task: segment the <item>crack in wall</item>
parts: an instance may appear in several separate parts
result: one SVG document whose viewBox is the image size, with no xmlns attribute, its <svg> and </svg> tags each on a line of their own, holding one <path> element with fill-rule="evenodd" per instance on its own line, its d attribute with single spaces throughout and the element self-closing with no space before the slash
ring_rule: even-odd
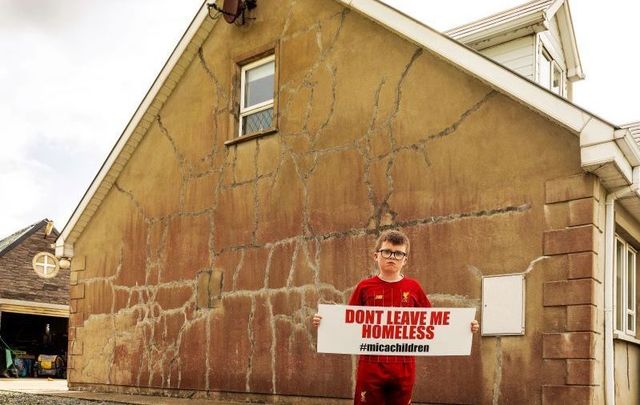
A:
<svg viewBox="0 0 640 405">
<path fill-rule="evenodd" d="M 342 231 L 333 231 L 309 236 L 301 235 L 290 237 L 265 244 L 246 244 L 230 246 L 226 249 L 235 250 L 243 252 L 247 249 L 261 249 L 269 245 L 277 246 L 290 243 L 298 240 L 307 242 L 314 241 L 318 244 L 316 251 L 316 260 L 319 260 L 319 243 L 323 241 L 335 239 L 343 239 L 353 237 L 361 237 L 367 235 L 377 235 L 383 231 L 390 229 L 404 228 L 420 226 L 446 223 L 490 217 L 522 213 L 526 212 L 532 208 L 528 202 L 517 206 L 508 206 L 496 208 L 462 212 L 445 215 L 428 217 L 402 221 L 398 221 L 384 225 L 381 225 L 375 229 L 366 227 L 354 228 Z M 224 252 L 223 251 L 217 252 L 218 255 Z M 305 258 L 309 259 L 308 254 Z"/>
<path fill-rule="evenodd" d="M 251 388 L 250 381 L 253 369 L 252 367 L 255 350 L 256 343 L 252 325 L 254 321 L 255 317 L 256 305 L 255 297 L 251 294 L 251 310 L 248 321 L 247 326 L 247 335 L 250 345 L 250 350 L 248 360 L 248 364 L 246 374 L 246 387 L 245 385 L 246 392 L 251 392 Z"/>
<path fill-rule="evenodd" d="M 525 275 L 531 272 L 535 267 L 538 262 L 545 260 L 550 258 L 550 256 L 541 256 L 531 261 L 523 273 Z"/>
<path fill-rule="evenodd" d="M 138 212 L 145 220 L 145 223 L 147 217 L 145 214 L 144 208 L 142 206 L 137 200 L 131 191 L 126 190 L 121 187 L 118 182 L 119 181 L 117 181 L 113 183 L 113 187 L 118 191 L 126 196 L 133 204 L 135 208 Z"/>
<path fill-rule="evenodd" d="M 305 243 L 298 240 L 295 243 L 295 247 L 292 256 L 291 267 L 290 265 L 288 276 L 287 275 L 286 287 L 291 287 L 293 283 L 294 275 L 295 271 L 301 243 Z"/>
<path fill-rule="evenodd" d="M 392 174 L 394 161 L 397 154 L 397 143 L 394 135 L 393 124 L 400 110 L 400 106 L 402 98 L 402 87 L 411 68 L 418 59 L 423 53 L 422 48 L 417 48 L 412 54 L 410 59 L 403 69 L 397 84 L 395 92 L 394 109 L 383 125 L 388 135 L 392 151 L 390 155 L 391 157 L 388 161 L 385 173 L 387 184 L 387 190 L 379 203 L 375 209 L 374 215 L 376 228 L 380 227 L 384 216 L 388 216 L 391 222 L 396 221 L 397 213 L 392 210 L 388 202 L 394 190 L 394 180 Z"/>
<path fill-rule="evenodd" d="M 269 249 L 269 251 L 265 268 L 265 273 L 263 281 L 263 288 L 266 288 L 265 289 L 269 287 L 269 282 L 272 263 L 273 256 L 275 248 L 273 245 L 269 244 L 268 243 L 265 247 Z"/>
<path fill-rule="evenodd" d="M 365 134 L 365 142 L 362 143 L 362 149 L 361 154 L 365 157 L 364 166 L 364 181 L 367 188 L 367 193 L 370 205 L 373 209 L 373 213 L 368 222 L 376 229 L 380 224 L 381 211 L 382 205 L 378 205 L 376 200 L 374 188 L 371 179 L 371 175 L 370 171 L 371 167 L 371 156 L 372 152 L 371 139 L 375 128 L 376 118 L 378 114 L 381 90 L 385 83 L 385 78 L 383 78 L 377 88 L 375 94 L 375 102 L 373 111 L 369 126 Z"/>
<path fill-rule="evenodd" d="M 502 355 L 501 338 L 499 335 L 496 339 L 496 357 L 494 373 L 494 383 L 492 391 L 492 405 L 498 405 L 500 402 L 501 391 L 502 371 Z"/>
<path fill-rule="evenodd" d="M 255 244 L 257 243 L 257 233 L 259 228 L 260 208 L 260 202 L 258 190 L 258 183 L 260 179 L 259 172 L 258 164 L 260 151 L 260 144 L 256 139 L 255 144 L 256 144 L 254 156 L 254 177 L 255 179 L 253 183 L 254 210 L 254 220 L 252 234 L 252 243 Z"/>
<path fill-rule="evenodd" d="M 484 104 L 499 93 L 494 90 L 489 91 L 483 98 L 462 114 L 453 124 L 446 128 L 435 134 L 429 135 L 424 139 L 428 141 L 445 137 L 454 133 L 465 120 L 474 113 L 478 111 Z"/>
<path fill-rule="evenodd" d="M 626 369 L 627 383 L 627 387 L 628 391 L 631 391 L 630 376 L 630 369 L 629 350 L 629 343 L 625 343 L 626 353 Z"/>
<path fill-rule="evenodd" d="M 240 272 L 244 264 L 245 254 L 245 249 L 241 250 L 241 254 L 239 262 L 236 268 L 232 277 L 232 289 L 235 290 L 237 289 L 237 282 L 239 275 Z"/>
<path fill-rule="evenodd" d="M 270 323 L 271 335 L 271 343 L 270 350 L 271 358 L 270 360 L 272 385 L 271 392 L 276 395 L 276 384 L 277 380 L 276 363 L 276 355 L 277 341 L 275 320 L 272 303 L 270 298 L 266 300 L 267 304 L 268 314 L 268 318 Z"/>
</svg>

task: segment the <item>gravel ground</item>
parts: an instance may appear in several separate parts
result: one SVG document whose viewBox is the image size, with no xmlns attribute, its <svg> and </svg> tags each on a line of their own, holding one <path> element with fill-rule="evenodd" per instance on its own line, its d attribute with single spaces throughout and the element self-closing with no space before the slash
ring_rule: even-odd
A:
<svg viewBox="0 0 640 405">
<path fill-rule="evenodd" d="M 112 405 L 120 404 L 122 403 L 99 401 L 84 400 L 78 399 L 66 398 L 44 395 L 39 395 L 6 391 L 0 391 L 0 404 L 7 405 L 49 405 L 53 404 L 72 405 L 95 405 L 99 404 Z"/>
</svg>

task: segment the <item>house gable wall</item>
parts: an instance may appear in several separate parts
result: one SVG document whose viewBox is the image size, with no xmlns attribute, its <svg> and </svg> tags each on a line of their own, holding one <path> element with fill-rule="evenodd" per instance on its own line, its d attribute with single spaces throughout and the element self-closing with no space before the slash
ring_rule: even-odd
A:
<svg viewBox="0 0 640 405">
<path fill-rule="evenodd" d="M 345 303 L 357 282 L 373 271 L 370 253 L 379 230 L 398 226 L 409 234 L 413 247 L 407 274 L 421 281 L 436 306 L 480 307 L 481 275 L 528 272 L 527 333 L 523 337 L 474 338 L 472 357 L 418 359 L 419 374 L 414 400 L 447 403 L 491 402 L 526 403 L 542 401 L 541 388 L 545 381 L 542 331 L 555 315 L 542 309 L 547 256 L 543 249 L 546 216 L 545 183 L 581 173 L 578 138 L 565 129 L 367 19 L 332 2 L 262 0 L 255 12 L 256 20 L 241 28 L 218 21 L 116 182 L 74 247 L 71 300 L 69 381 L 72 388 L 102 384 L 172 390 L 240 392 L 350 398 L 354 363 L 350 357 L 315 354 L 315 334 L 308 321 L 320 302 Z M 278 67 L 278 133 L 228 146 L 224 144 L 235 136 L 237 70 L 233 61 L 273 45 Z"/>
<path fill-rule="evenodd" d="M 46 303 L 68 305 L 68 292 L 69 270 L 61 269 L 55 277 L 47 279 L 38 276 L 32 266 L 32 261 L 35 255 L 40 252 L 47 252 L 54 254 L 54 249 L 50 248 L 57 235 L 53 234 L 49 238 L 44 239 L 44 230 L 40 229 L 22 241 L 10 250 L 0 257 L 0 298 L 4 299 Z"/>
</svg>

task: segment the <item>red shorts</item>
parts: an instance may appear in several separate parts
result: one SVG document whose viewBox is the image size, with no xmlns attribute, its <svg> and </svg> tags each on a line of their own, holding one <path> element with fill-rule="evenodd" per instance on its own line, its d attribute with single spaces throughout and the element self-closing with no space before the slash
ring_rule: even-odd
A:
<svg viewBox="0 0 640 405">
<path fill-rule="evenodd" d="M 411 403 L 412 392 L 415 381 L 415 362 L 379 362 L 367 361 L 361 358 L 358 364 L 356 382 L 356 387 L 354 397 L 354 404 L 359 405 L 363 404 L 374 405 L 407 405 Z"/>
</svg>

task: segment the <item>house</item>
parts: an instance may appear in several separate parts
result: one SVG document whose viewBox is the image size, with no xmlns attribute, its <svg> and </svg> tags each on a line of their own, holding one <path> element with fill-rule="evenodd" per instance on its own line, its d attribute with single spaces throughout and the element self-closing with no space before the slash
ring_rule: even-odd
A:
<svg viewBox="0 0 640 405">
<path fill-rule="evenodd" d="M 13 350 L 25 353 L 24 358 L 33 359 L 40 354 L 60 354 L 64 356 L 67 350 L 67 335 L 69 311 L 69 270 L 60 268 L 54 255 L 55 251 L 52 245 L 60 233 L 53 226 L 53 222 L 45 219 L 19 230 L 0 240 L 0 308 L 0 336 L 4 343 L 0 345 L 0 371 L 5 370 L 5 351 L 8 347 Z"/>
<path fill-rule="evenodd" d="M 569 5 L 565 0 L 542 0 L 533 1 L 477 21 L 446 31 L 445 34 L 475 50 L 519 74 L 572 101 L 572 83 L 584 79 L 584 75 L 578 51 Z"/>
<path fill-rule="evenodd" d="M 163 393 L 168 395 L 304 403 L 347 403 L 352 394 L 355 361 L 351 357 L 315 353 L 315 333 L 309 322 L 319 303 L 345 303 L 357 282 L 372 271 L 372 244 L 381 230 L 398 227 L 409 234 L 413 246 L 407 274 L 422 282 L 436 307 L 475 307 L 483 321 L 483 335 L 474 337 L 471 356 L 420 358 L 415 403 L 637 403 L 640 367 L 636 265 L 640 239 L 640 151 L 631 130 L 608 122 L 571 103 L 571 82 L 583 77 L 566 1 L 534 1 L 533 25 L 490 26 L 528 45 L 530 78 L 481 54 L 516 47 L 473 27 L 443 35 L 377 0 L 261 0 L 233 24 L 203 5 L 57 240 L 56 256 L 70 258 L 69 385 L 73 389 Z M 507 312 L 520 320 L 515 329 L 503 324 L 492 307 L 506 295 L 499 287 L 516 276 L 523 294 Z M 556 54 L 546 40 L 560 41 L 563 52 Z"/>
</svg>

